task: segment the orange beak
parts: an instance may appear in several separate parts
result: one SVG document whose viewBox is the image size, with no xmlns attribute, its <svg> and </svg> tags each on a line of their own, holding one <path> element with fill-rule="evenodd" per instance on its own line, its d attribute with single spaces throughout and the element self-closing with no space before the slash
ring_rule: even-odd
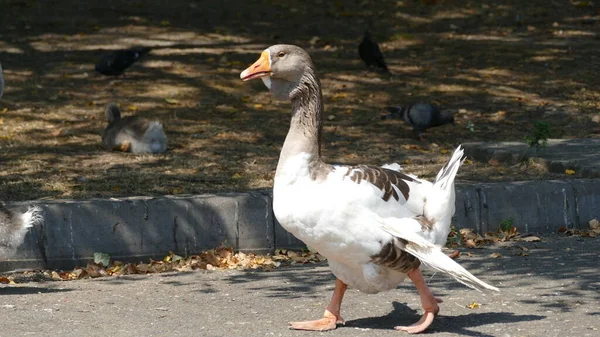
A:
<svg viewBox="0 0 600 337">
<path fill-rule="evenodd" d="M 265 50 L 261 54 L 260 58 L 256 62 L 246 69 L 240 74 L 240 78 L 244 81 L 247 81 L 252 79 L 259 78 L 267 76 L 270 76 L 271 72 L 270 61 L 269 56 L 269 52 Z"/>
</svg>

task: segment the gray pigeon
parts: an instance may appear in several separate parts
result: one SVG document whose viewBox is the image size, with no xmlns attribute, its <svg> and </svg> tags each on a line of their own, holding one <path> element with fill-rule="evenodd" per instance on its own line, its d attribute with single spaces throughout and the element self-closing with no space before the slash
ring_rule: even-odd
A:
<svg viewBox="0 0 600 337">
<path fill-rule="evenodd" d="M 99 62 L 95 66 L 95 70 L 104 75 L 111 76 L 116 76 L 121 75 L 124 71 L 145 54 L 149 52 L 152 48 L 144 47 L 136 47 L 126 50 L 118 50 L 103 56 Z"/>
<path fill-rule="evenodd" d="M 372 40 L 369 32 L 365 31 L 363 39 L 358 48 L 359 56 L 365 63 L 369 67 L 374 66 L 381 69 L 386 73 L 391 75 L 378 44 Z"/>
<path fill-rule="evenodd" d="M 387 119 L 401 119 L 413 127 L 413 130 L 417 133 L 417 137 L 421 140 L 423 140 L 422 134 L 426 129 L 451 123 L 454 124 L 454 118 L 449 112 L 442 112 L 434 105 L 427 103 L 418 103 L 413 105 L 409 105 L 404 107 L 400 106 L 390 106 L 385 108 L 390 113 L 382 118 Z"/>
<path fill-rule="evenodd" d="M 1 64 L 0 65 L 0 98 L 2 98 L 4 90 L 5 84 L 4 79 L 3 72 Z"/>
</svg>

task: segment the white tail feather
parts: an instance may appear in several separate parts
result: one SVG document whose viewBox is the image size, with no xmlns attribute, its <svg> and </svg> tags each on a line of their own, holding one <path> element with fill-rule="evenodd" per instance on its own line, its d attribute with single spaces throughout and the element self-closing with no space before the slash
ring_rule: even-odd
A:
<svg viewBox="0 0 600 337">
<path fill-rule="evenodd" d="M 451 276 L 459 282 L 469 287 L 479 291 L 482 289 L 486 289 L 495 291 L 499 291 L 499 289 L 482 281 L 476 277 L 441 251 L 438 247 L 432 248 L 423 247 L 409 242 L 405 247 L 405 251 L 416 257 L 424 264 L 434 269 L 445 273 Z"/>
<path fill-rule="evenodd" d="M 484 289 L 499 291 L 498 288 L 492 286 L 480 280 L 442 252 L 440 247 L 429 241 L 418 233 L 409 229 L 420 231 L 421 224 L 414 218 L 388 218 L 381 224 L 381 228 L 393 236 L 409 242 L 401 249 L 416 257 L 424 264 L 435 270 L 443 272 L 451 276 L 459 282 L 467 286 L 477 290 Z"/>
<path fill-rule="evenodd" d="M 418 258 L 424 264 L 438 271 L 444 272 L 463 284 L 478 291 L 484 289 L 499 291 L 499 289 L 480 280 L 442 252 L 440 246 L 434 243 L 443 244 L 446 240 L 449 229 L 451 217 L 454 213 L 454 180 L 458 170 L 464 160 L 464 150 L 458 145 L 451 158 L 438 174 L 434 183 L 432 191 L 427 196 L 427 200 L 424 206 L 424 217 L 429 221 L 433 222 L 433 234 L 426 238 L 422 230 L 422 226 L 416 218 L 384 218 L 381 228 L 393 236 L 409 242 L 401 249 Z"/>
<path fill-rule="evenodd" d="M 455 150 L 451 158 L 438 173 L 434 182 L 431 192 L 427 195 L 427 199 L 424 206 L 423 214 L 427 219 L 436 223 L 436 230 L 440 232 L 442 237 L 437 238 L 445 241 L 450 228 L 451 218 L 455 211 L 455 195 L 454 182 L 457 172 L 464 160 L 464 151 L 460 145 Z M 439 245 L 441 242 L 436 241 Z"/>
<path fill-rule="evenodd" d="M 447 163 L 438 173 L 434 182 L 434 186 L 436 186 L 441 189 L 446 189 L 453 184 L 456 174 L 459 168 L 464 161 L 466 157 L 464 159 L 464 151 L 460 144 L 455 150 L 451 158 Z"/>
</svg>

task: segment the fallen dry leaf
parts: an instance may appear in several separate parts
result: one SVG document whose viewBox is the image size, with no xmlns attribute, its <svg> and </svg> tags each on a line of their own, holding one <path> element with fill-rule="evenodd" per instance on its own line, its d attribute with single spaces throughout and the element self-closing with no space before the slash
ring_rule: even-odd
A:
<svg viewBox="0 0 600 337">
<path fill-rule="evenodd" d="M 517 239 L 520 241 L 531 242 L 538 242 L 542 240 L 539 237 L 535 236 L 528 236 L 526 237 Z"/>
<path fill-rule="evenodd" d="M 575 170 L 570 169 L 566 169 L 565 172 L 565 174 L 570 175 L 574 175 L 576 173 Z"/>
<path fill-rule="evenodd" d="M 513 226 L 507 231 L 500 232 L 504 235 L 503 236 L 502 241 L 507 241 L 516 236 L 519 234 L 516 227 L 514 226 Z"/>
<path fill-rule="evenodd" d="M 572 236 L 589 237 L 594 238 L 599 235 L 600 235 L 600 229 L 584 229 L 570 228 L 572 229 L 567 229 L 561 232 L 562 233 L 568 236 Z"/>
<path fill-rule="evenodd" d="M 503 256 L 499 253 L 495 253 L 497 252 L 490 254 L 490 257 L 493 258 L 502 258 Z"/>
<path fill-rule="evenodd" d="M 589 221 L 588 225 L 590 230 L 598 232 L 600 232 L 600 221 L 597 220 L 597 219 L 593 219 Z"/>
<path fill-rule="evenodd" d="M 480 304 L 476 302 L 473 302 L 465 306 L 468 307 L 466 308 L 473 309 L 480 308 Z"/>
<path fill-rule="evenodd" d="M 514 247 L 521 249 L 523 251 L 527 252 L 530 250 L 526 247 L 521 245 L 517 245 Z"/>
<path fill-rule="evenodd" d="M 170 98 L 165 98 L 164 101 L 169 104 L 175 105 L 180 103 L 180 101 L 176 99 Z"/>
<path fill-rule="evenodd" d="M 463 246 L 467 248 L 477 248 L 477 244 L 471 239 L 468 239 L 463 242 Z"/>
<path fill-rule="evenodd" d="M 335 93 L 331 98 L 332 101 L 335 101 L 349 97 L 347 93 Z"/>
<path fill-rule="evenodd" d="M 97 261 L 102 263 L 89 262 L 85 267 L 78 267 L 71 271 L 37 271 L 43 274 L 45 278 L 57 281 L 65 281 L 86 278 L 92 278 L 133 274 L 158 273 L 172 271 L 189 271 L 201 269 L 206 270 L 249 269 L 262 269 L 268 271 L 278 267 L 285 263 L 289 265 L 298 264 L 314 263 L 325 261 L 324 257 L 315 252 L 305 251 L 298 252 L 282 249 L 276 250 L 274 255 L 257 255 L 252 253 L 234 252 L 233 247 L 222 244 L 214 249 L 205 251 L 198 255 L 184 257 L 171 252 L 160 260 L 150 259 L 150 263 L 125 263 L 118 261 L 110 261 L 110 257 L 97 253 Z M 12 278 L 0 277 L 0 283 L 14 283 Z M 109 263 L 107 267 L 102 264 Z"/>
<path fill-rule="evenodd" d="M 61 128 L 52 132 L 52 135 L 56 137 L 61 137 L 68 136 L 72 134 L 72 132 L 70 129 L 66 128 Z"/>
<path fill-rule="evenodd" d="M 502 240 L 493 233 L 488 232 L 488 233 L 485 234 L 483 238 L 484 238 L 485 241 L 494 243 L 495 242 Z"/>
<path fill-rule="evenodd" d="M 414 150 L 423 151 L 423 150 L 419 145 L 411 144 L 405 144 L 400 146 L 406 150 L 410 150 L 410 149 Z"/>
<path fill-rule="evenodd" d="M 170 190 L 171 195 L 172 194 L 181 194 L 186 190 L 182 187 L 175 187 Z"/>
</svg>

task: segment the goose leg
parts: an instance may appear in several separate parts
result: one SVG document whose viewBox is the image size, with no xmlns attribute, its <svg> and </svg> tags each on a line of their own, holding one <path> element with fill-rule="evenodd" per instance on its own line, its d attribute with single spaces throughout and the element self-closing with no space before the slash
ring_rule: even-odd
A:
<svg viewBox="0 0 600 337">
<path fill-rule="evenodd" d="M 337 324 L 344 324 L 344 319 L 340 316 L 341 304 L 347 285 L 340 280 L 336 278 L 335 288 L 331 300 L 324 313 L 323 318 L 317 320 L 300 322 L 290 322 L 290 329 L 301 330 L 324 331 L 336 329 Z"/>
<path fill-rule="evenodd" d="M 435 297 L 427 286 L 423 277 L 419 269 L 418 268 L 408 273 L 408 275 L 415 285 L 419 294 L 425 313 L 419 321 L 409 326 L 398 326 L 394 328 L 397 330 L 404 331 L 408 333 L 419 333 L 427 329 L 431 324 L 435 316 L 439 311 L 438 303 L 442 303 L 442 300 Z"/>
</svg>

